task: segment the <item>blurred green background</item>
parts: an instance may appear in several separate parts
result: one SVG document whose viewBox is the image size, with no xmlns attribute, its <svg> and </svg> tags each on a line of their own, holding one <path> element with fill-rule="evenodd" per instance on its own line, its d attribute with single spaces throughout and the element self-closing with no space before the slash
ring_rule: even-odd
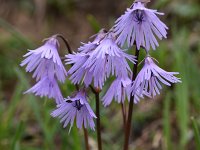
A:
<svg viewBox="0 0 200 150">
<path fill-rule="evenodd" d="M 55 105 L 52 100 L 43 99 L 30 95 L 23 95 L 22 93 L 33 85 L 34 81 L 31 78 L 31 74 L 26 73 L 19 65 L 28 49 L 34 49 L 41 45 L 43 39 L 57 33 L 62 33 L 69 41 L 72 47 L 75 51 L 80 45 L 80 41 L 87 42 L 88 38 L 97 32 L 99 28 L 105 28 L 109 29 L 113 24 L 116 18 L 118 18 L 132 2 L 131 0 L 102 0 L 100 1 L 88 0 L 0 0 L 0 119 L 0 149 L 3 150 L 61 150 L 84 150 L 84 139 L 83 132 L 78 130 L 74 127 L 69 135 L 68 128 L 64 129 L 57 119 L 53 119 L 49 114 L 54 109 Z M 183 83 L 164 88 L 161 95 L 152 100 L 146 99 L 134 106 L 133 127 L 131 139 L 130 150 L 200 150 L 200 137 L 199 133 L 200 123 L 200 1 L 196 0 L 153 0 L 148 6 L 165 13 L 160 19 L 166 23 L 169 28 L 167 40 L 159 41 L 160 45 L 157 50 L 150 53 L 160 62 L 159 66 L 168 71 L 178 71 Z M 123 124 L 120 106 L 113 102 L 107 109 L 101 106 L 102 128 L 103 150 L 121 150 L 123 142 Z M 96 136 L 95 132 L 89 131 L 89 142 L 93 150 L 97 149 Z M 75 89 L 68 81 L 62 87 L 63 95 L 67 96 Z M 60 53 L 63 57 L 67 52 L 62 44 Z M 91 105 L 94 106 L 94 95 L 90 96 Z"/>
</svg>

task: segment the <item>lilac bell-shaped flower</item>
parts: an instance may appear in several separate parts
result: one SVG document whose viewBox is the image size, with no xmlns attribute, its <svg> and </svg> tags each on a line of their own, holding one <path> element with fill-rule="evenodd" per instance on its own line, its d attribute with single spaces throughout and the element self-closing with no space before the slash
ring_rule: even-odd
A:
<svg viewBox="0 0 200 150">
<path fill-rule="evenodd" d="M 91 42 L 86 43 L 82 43 L 83 45 L 79 48 L 78 49 L 79 53 L 75 53 L 66 55 L 66 64 L 71 64 L 73 65 L 68 72 L 70 74 L 71 74 L 70 80 L 75 84 L 79 84 L 83 79 L 83 81 L 87 88 L 91 83 L 93 78 L 92 75 L 93 73 L 87 69 L 83 67 L 83 65 L 87 60 L 90 56 L 90 55 L 98 46 L 101 42 L 102 40 L 105 36 L 107 32 L 105 29 L 101 29 L 98 33 L 92 36 L 92 38 L 95 37 L 95 39 Z"/>
<path fill-rule="evenodd" d="M 175 75 L 180 73 L 176 72 L 168 72 L 162 69 L 155 64 L 153 60 L 150 56 L 147 56 L 145 59 L 143 68 L 141 70 L 138 74 L 134 82 L 132 89 L 132 93 L 135 94 L 135 92 L 139 92 L 139 94 L 143 94 L 144 91 L 153 97 L 160 93 L 160 91 L 162 88 L 161 84 L 159 83 L 162 83 L 168 86 L 171 86 L 171 83 L 175 83 L 182 82 L 179 80 L 181 79 L 174 76 Z"/>
<path fill-rule="evenodd" d="M 46 69 L 45 74 L 42 74 L 41 78 L 35 85 L 25 92 L 25 94 L 30 93 L 32 93 L 36 95 L 37 96 L 43 97 L 46 96 L 46 97 L 55 99 L 56 103 L 58 104 L 62 103 L 64 98 L 63 97 L 59 87 L 56 78 L 55 80 L 54 65 L 53 63 L 49 63 L 50 64 L 44 68 Z M 46 63 L 48 64 L 48 62 L 51 60 L 47 60 Z"/>
<path fill-rule="evenodd" d="M 83 53 L 87 53 L 92 51 L 99 45 L 101 41 L 105 36 L 107 32 L 105 29 L 101 29 L 98 33 L 92 36 L 91 38 L 92 38 L 96 37 L 95 38 L 91 43 L 90 41 L 87 43 L 82 43 L 83 45 L 82 46 L 78 48 L 78 51 Z"/>
<path fill-rule="evenodd" d="M 35 85 L 25 92 L 24 93 L 24 94 L 31 93 L 36 94 L 34 95 L 42 97 L 46 96 L 46 97 L 55 99 L 56 103 L 57 104 L 58 104 L 62 103 L 64 99 L 61 92 L 57 82 L 54 78 L 50 78 L 47 76 L 45 77 L 44 77 L 38 81 Z"/>
<path fill-rule="evenodd" d="M 135 42 L 138 50 L 139 50 L 141 46 L 145 47 L 147 51 L 152 47 L 155 51 L 157 45 L 159 45 L 155 36 L 156 35 L 160 40 L 164 37 L 165 39 L 167 34 L 166 29 L 168 29 L 168 27 L 155 15 L 164 15 L 164 13 L 157 12 L 156 10 L 149 9 L 145 8 L 144 3 L 139 2 L 135 2 L 131 7 L 132 8 L 128 8 L 124 15 L 117 19 L 114 26 L 114 31 L 117 36 L 118 34 L 117 43 L 118 43 L 122 46 L 127 42 L 128 47 L 131 47 Z"/>
<path fill-rule="evenodd" d="M 56 40 L 56 36 L 53 36 L 47 39 L 46 40 L 45 44 L 38 48 L 34 50 L 29 50 L 29 52 L 23 56 L 28 58 L 24 59 L 20 65 L 23 66 L 27 65 L 26 67 L 26 71 L 29 72 L 33 72 L 34 70 L 33 76 L 37 81 L 42 78 L 42 76 L 46 75 L 46 72 L 48 72 L 47 68 L 53 69 L 51 71 L 56 74 L 57 79 L 63 83 L 64 83 L 67 73 L 62 63 L 58 53 L 59 44 L 57 38 Z M 54 66 L 52 67 L 47 67 L 49 66 Z"/>
<path fill-rule="evenodd" d="M 105 106 L 109 106 L 113 99 L 119 103 L 124 103 L 125 99 L 127 98 L 128 101 L 130 101 L 131 89 L 132 82 L 130 78 L 128 77 L 124 78 L 118 77 L 113 81 L 111 85 L 107 91 L 105 95 L 102 99 L 104 107 Z M 152 97 L 149 95 L 150 94 L 144 91 L 140 92 L 139 91 L 138 89 L 133 95 L 134 96 L 134 100 L 133 98 L 135 104 L 139 102 L 142 97 L 143 100 L 144 96 Z"/>
<path fill-rule="evenodd" d="M 80 90 L 74 97 L 68 97 L 64 102 L 59 105 L 58 105 L 57 109 L 52 112 L 51 114 L 53 117 L 57 117 L 59 118 L 61 123 L 63 123 L 63 127 L 65 128 L 70 122 L 70 130 L 73 125 L 76 118 L 76 124 L 77 128 L 81 129 L 84 125 L 84 128 L 92 128 L 90 129 L 95 130 L 95 125 L 93 119 L 97 117 L 96 116 L 90 106 L 87 100 L 86 94 L 84 90 Z"/>
<path fill-rule="evenodd" d="M 82 79 L 87 88 L 91 83 L 92 81 L 92 73 L 88 71 L 90 70 L 83 67 L 82 66 L 87 60 L 89 58 L 89 54 L 81 53 L 72 53 L 74 54 L 70 54 L 66 55 L 66 64 L 73 64 L 73 65 L 68 72 L 70 74 L 71 74 L 70 78 L 69 78 L 72 82 L 72 83 L 76 84 L 80 84 L 81 80 L 82 82 Z"/>
<path fill-rule="evenodd" d="M 115 38 L 113 33 L 108 33 L 101 41 L 99 45 L 92 51 L 88 53 L 75 53 L 72 55 L 67 55 L 66 58 L 67 64 L 73 64 L 72 68 L 69 70 L 69 74 L 72 74 L 71 79 L 73 83 L 78 83 L 83 79 L 87 87 L 92 81 L 93 78 L 94 82 L 94 86 L 98 88 L 102 88 L 106 79 L 111 75 L 114 76 L 119 76 L 123 77 L 123 78 L 128 76 L 128 73 L 131 73 L 131 70 L 127 62 L 127 60 L 132 61 L 130 62 L 135 63 L 135 56 L 130 55 L 125 53 L 122 49 L 119 48 L 115 41 Z"/>
<path fill-rule="evenodd" d="M 127 60 L 132 61 L 130 62 L 135 63 L 135 56 L 127 54 L 123 50 L 119 48 L 115 41 L 115 37 L 113 33 L 111 32 L 103 39 L 98 47 L 92 52 L 91 52 L 89 57 L 85 63 L 83 65 L 84 68 L 89 70 L 91 72 L 94 79 L 94 86 L 97 87 L 102 88 L 103 85 L 105 81 L 110 75 L 124 78 L 128 76 L 128 73 L 131 73 L 131 70 L 127 62 Z"/>
<path fill-rule="evenodd" d="M 124 79 L 120 77 L 119 77 L 115 79 L 112 83 L 110 87 L 107 91 L 105 95 L 102 99 L 104 107 L 105 106 L 111 105 L 109 104 L 111 103 L 113 99 L 119 103 L 124 103 L 126 97 L 127 95 L 127 99 L 129 95 L 130 95 L 128 91 L 128 89 L 130 86 L 132 82 L 131 81 L 128 77 Z"/>
</svg>

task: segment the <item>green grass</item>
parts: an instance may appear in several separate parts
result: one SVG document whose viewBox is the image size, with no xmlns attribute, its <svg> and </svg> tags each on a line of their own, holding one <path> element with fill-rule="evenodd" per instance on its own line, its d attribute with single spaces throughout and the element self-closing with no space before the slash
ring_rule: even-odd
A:
<svg viewBox="0 0 200 150">
<path fill-rule="evenodd" d="M 198 149 L 200 149 L 200 134 L 199 127 L 197 121 L 193 118 L 195 117 L 191 117 L 192 124 L 194 133 L 194 137 L 196 144 L 196 149 L 200 150 Z"/>
</svg>

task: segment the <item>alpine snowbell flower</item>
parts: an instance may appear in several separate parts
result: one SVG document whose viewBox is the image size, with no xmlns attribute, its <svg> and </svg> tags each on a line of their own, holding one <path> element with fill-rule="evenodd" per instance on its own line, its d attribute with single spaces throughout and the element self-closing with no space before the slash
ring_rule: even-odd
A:
<svg viewBox="0 0 200 150">
<path fill-rule="evenodd" d="M 33 76 L 34 79 L 35 77 L 37 81 L 43 77 L 41 76 L 45 76 L 47 71 L 48 72 L 50 71 L 47 69 L 51 69 L 52 72 L 56 74 L 57 79 L 63 83 L 64 83 L 67 73 L 62 63 L 58 53 L 59 44 L 57 38 L 56 40 L 56 36 L 52 36 L 46 40 L 45 44 L 35 50 L 29 50 L 29 52 L 23 56 L 28 58 L 22 61 L 21 66 L 23 66 L 27 65 L 26 67 L 26 71 L 29 72 L 30 72 L 34 71 Z M 49 67 L 50 66 L 52 67 Z"/>
<path fill-rule="evenodd" d="M 91 43 L 90 41 L 87 43 L 82 43 L 83 45 L 79 48 L 78 49 L 79 52 L 86 53 L 90 52 L 96 48 L 100 43 L 101 41 L 105 36 L 107 32 L 105 29 L 101 29 L 98 33 L 92 36 L 91 38 L 92 38 L 96 37 L 95 38 Z"/>
<path fill-rule="evenodd" d="M 86 54 L 84 53 L 75 53 L 72 55 L 67 55 L 66 58 L 67 64 L 73 64 L 72 68 L 69 70 L 69 74 L 72 74 L 71 79 L 73 83 L 78 83 L 83 79 L 87 86 L 92 83 L 92 79 L 94 79 L 94 86 L 102 89 L 102 85 L 103 86 L 106 79 L 111 75 L 119 77 L 126 77 L 128 76 L 128 72 L 132 72 L 128 64 L 126 59 L 127 59 L 133 63 L 135 63 L 135 57 L 131 55 L 127 54 L 122 50 L 119 48 L 115 41 L 115 39 L 113 33 L 110 33 L 104 37 L 101 41 L 99 45 L 92 51 Z"/>
<path fill-rule="evenodd" d="M 85 43 L 81 43 L 84 45 L 77 49 L 81 53 L 75 53 L 66 55 L 66 64 L 74 64 L 68 72 L 70 74 L 71 74 L 70 80 L 75 84 L 79 84 L 82 80 L 84 76 L 84 80 L 83 80 L 87 88 L 91 84 L 92 80 L 92 74 L 90 70 L 83 67 L 82 66 L 87 60 L 92 52 L 93 51 L 97 48 L 101 41 L 105 36 L 107 31 L 105 29 L 101 29 L 97 34 L 92 36 L 96 38 L 91 42 Z"/>
<path fill-rule="evenodd" d="M 64 129 L 70 122 L 70 130 L 73 125 L 75 119 L 76 117 L 76 122 L 77 128 L 81 129 L 84 125 L 84 128 L 92 128 L 90 129 L 95 130 L 95 125 L 93 119 L 93 118 L 97 118 L 96 117 L 87 100 L 86 94 L 84 90 L 80 90 L 74 97 L 68 97 L 64 102 L 57 106 L 59 107 L 50 114 L 54 117 L 57 117 L 62 120 L 59 121 L 64 124 L 63 125 Z"/>
<path fill-rule="evenodd" d="M 113 98 L 119 103 L 124 103 L 126 96 L 128 97 L 129 96 L 128 93 L 129 95 L 128 89 L 130 86 L 132 82 L 131 81 L 128 77 L 124 79 L 119 77 L 115 79 L 112 83 L 110 87 L 107 91 L 105 95 L 102 99 L 104 107 L 105 106 L 107 106 L 112 102 Z"/>
<path fill-rule="evenodd" d="M 83 67 L 82 66 L 87 60 L 89 58 L 89 54 L 81 53 L 72 53 L 74 54 L 70 54 L 66 55 L 66 64 L 73 64 L 73 65 L 68 72 L 68 73 L 72 75 L 71 76 L 69 79 L 75 84 L 79 84 L 82 80 L 83 78 L 84 83 L 86 86 L 87 87 L 91 84 L 92 80 L 92 73 L 88 71 L 90 70 Z"/>
<path fill-rule="evenodd" d="M 118 34 L 117 43 L 118 43 L 122 46 L 127 42 L 128 47 L 131 47 L 135 42 L 138 50 L 139 50 L 141 46 L 145 47 L 147 51 L 148 50 L 150 49 L 150 45 L 155 51 L 157 45 L 159 45 L 155 36 L 156 35 L 160 40 L 164 37 L 165 39 L 167 34 L 166 29 L 168 29 L 168 27 L 155 15 L 164 15 L 164 13 L 157 12 L 156 10 L 153 10 L 145 8 L 144 3 L 139 2 L 135 2 L 130 8 L 128 8 L 126 12 L 121 17 L 116 20 L 114 27 L 114 31 L 117 36 Z"/>
<path fill-rule="evenodd" d="M 111 75 L 124 78 L 128 76 L 128 72 L 131 72 L 131 70 L 126 60 L 127 59 L 133 63 L 135 63 L 135 56 L 130 55 L 125 53 L 122 49 L 119 48 L 115 41 L 115 37 L 113 33 L 109 33 L 101 42 L 99 46 L 90 54 L 90 56 L 84 64 L 83 67 L 88 68 L 93 72 L 93 76 L 94 78 L 99 75 L 97 74 L 102 74 L 102 77 L 106 78 L 110 76 Z M 103 85 L 98 82 L 98 81 L 102 81 L 98 79 L 96 80 L 97 82 L 96 83 L 94 82 L 96 88 L 99 85 Z"/>
<path fill-rule="evenodd" d="M 152 97 L 157 96 L 155 95 L 160 94 L 160 90 L 162 89 L 160 82 L 168 86 L 171 86 L 171 83 L 175 83 L 182 82 L 179 80 L 181 79 L 174 76 L 175 75 L 180 73 L 176 72 L 168 72 L 162 69 L 155 64 L 153 60 L 150 56 L 147 56 L 145 59 L 144 65 L 140 72 L 138 74 L 134 82 L 132 89 L 132 93 L 135 94 L 135 92 L 139 92 L 139 94 L 142 94 L 143 92 L 147 93 Z"/>
<path fill-rule="evenodd" d="M 104 97 L 102 99 L 104 107 L 109 106 L 113 99 L 119 103 L 124 103 L 124 102 L 126 98 L 130 101 L 131 89 L 132 82 L 130 78 L 128 77 L 124 79 L 119 77 L 115 79 L 108 90 L 107 91 Z M 140 92 L 138 89 L 134 94 L 134 102 L 135 104 L 139 102 L 141 98 L 144 98 L 144 94 L 146 96 L 152 97 L 148 93 L 144 91 Z"/>
<path fill-rule="evenodd" d="M 43 97 L 46 96 L 49 98 L 51 98 L 55 99 L 57 105 L 58 104 L 59 104 L 63 102 L 63 97 L 57 82 L 54 78 L 51 78 L 47 76 L 42 78 L 34 85 L 34 86 L 25 92 L 25 94 L 30 93 L 32 93 L 36 95 L 37 96 Z"/>
</svg>

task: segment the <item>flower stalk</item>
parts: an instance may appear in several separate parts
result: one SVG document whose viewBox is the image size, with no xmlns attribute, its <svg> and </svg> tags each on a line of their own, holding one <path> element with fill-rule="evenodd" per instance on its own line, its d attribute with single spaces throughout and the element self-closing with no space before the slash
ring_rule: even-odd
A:
<svg viewBox="0 0 200 150">
<path fill-rule="evenodd" d="M 96 119 L 97 133 L 98 148 L 98 150 L 102 150 L 102 146 L 101 133 L 101 127 L 100 112 L 100 101 L 99 92 L 97 91 L 95 92 L 96 106 L 96 115 L 97 119 Z"/>
<path fill-rule="evenodd" d="M 122 102 L 121 104 L 121 108 L 123 120 L 123 124 L 124 130 L 125 132 L 126 126 L 126 111 L 125 106 Z"/>
<path fill-rule="evenodd" d="M 124 145 L 124 150 L 128 150 L 130 136 L 131 128 L 132 118 L 133 110 L 134 98 L 134 94 L 133 96 L 131 92 L 130 99 L 128 114 L 128 118 L 126 122 L 125 134 Z M 138 61 L 139 57 L 139 53 L 140 51 L 136 48 L 135 52 L 136 60 L 137 60 L 135 64 L 134 63 L 133 72 L 132 81 L 134 81 L 137 75 Z"/>
<path fill-rule="evenodd" d="M 88 134 L 87 129 L 83 126 L 84 135 L 85 145 L 86 150 L 90 150 L 89 143 Z M 66 47 L 67 47 L 68 53 L 71 54 L 74 52 L 72 51 L 68 41 L 60 34 L 56 35 L 61 38 L 64 42 Z M 80 89 L 78 84 L 75 84 L 75 87 L 78 92 L 79 90 Z"/>
<path fill-rule="evenodd" d="M 88 138 L 88 133 L 86 128 L 84 126 L 83 128 L 84 134 L 85 144 L 86 150 L 90 150 Z"/>
<path fill-rule="evenodd" d="M 65 39 L 63 35 L 59 34 L 56 35 L 56 36 L 62 39 L 66 46 L 69 53 L 70 54 L 74 53 L 73 52 L 71 48 L 67 39 L 66 38 Z"/>
<path fill-rule="evenodd" d="M 101 133 L 101 128 L 100 113 L 100 96 L 99 98 L 100 89 L 98 89 L 94 88 L 91 84 L 89 87 L 90 87 L 92 92 L 94 93 L 96 102 L 96 114 L 97 120 L 96 118 L 97 133 L 98 150 L 102 150 L 102 146 Z"/>
</svg>

